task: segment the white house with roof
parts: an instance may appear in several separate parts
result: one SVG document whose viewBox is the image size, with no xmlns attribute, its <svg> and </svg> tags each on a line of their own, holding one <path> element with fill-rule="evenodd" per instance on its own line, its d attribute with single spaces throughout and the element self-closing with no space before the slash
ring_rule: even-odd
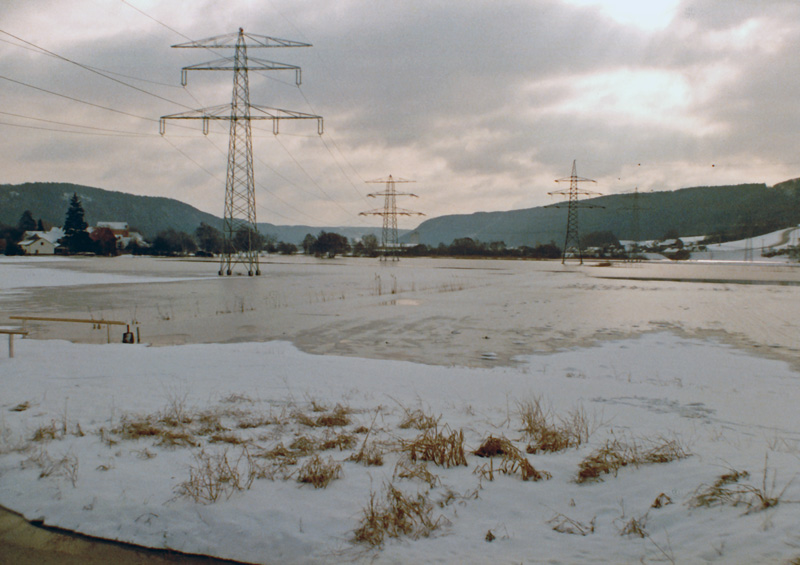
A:
<svg viewBox="0 0 800 565">
<path fill-rule="evenodd" d="M 46 232 L 42 231 L 26 231 L 19 245 L 24 251 L 26 255 L 53 255 L 59 246 L 58 240 L 64 237 L 64 232 L 61 228 L 55 227 Z"/>
</svg>

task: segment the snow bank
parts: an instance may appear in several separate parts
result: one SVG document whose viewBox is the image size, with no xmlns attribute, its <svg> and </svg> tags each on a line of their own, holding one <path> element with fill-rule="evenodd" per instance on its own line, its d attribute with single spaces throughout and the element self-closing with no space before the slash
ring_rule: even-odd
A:
<svg viewBox="0 0 800 565">
<path fill-rule="evenodd" d="M 755 357 L 725 345 L 659 333 L 556 353 L 526 356 L 514 367 L 487 369 L 427 366 L 408 362 L 308 355 L 280 342 L 150 348 L 132 345 L 81 345 L 58 341 L 21 340 L 15 359 L 0 358 L 0 438 L 0 503 L 47 524 L 113 539 L 258 563 L 407 562 L 496 562 L 637 563 L 641 561 L 779 563 L 800 554 L 800 504 L 800 481 L 793 482 L 800 450 L 800 417 L 796 408 L 798 374 L 782 362 Z M 421 480 L 395 477 L 399 440 L 411 440 L 421 432 L 399 426 L 414 409 L 440 418 L 440 425 L 463 431 L 468 452 L 490 435 L 506 437 L 525 450 L 519 406 L 538 397 L 556 419 L 581 406 L 591 418 L 593 432 L 588 443 L 559 453 L 526 455 L 535 468 L 552 473 L 552 479 L 532 483 L 496 473 L 493 480 L 474 472 L 488 461 L 467 453 L 467 466 L 446 469 L 429 463 L 426 468 L 438 478 L 433 488 Z M 309 456 L 286 468 L 289 478 L 255 479 L 251 486 L 207 504 L 179 494 L 204 456 L 222 456 L 241 465 L 243 447 L 209 434 L 194 436 L 195 445 L 165 446 L 153 437 L 126 439 L 114 432 L 124 422 L 181 414 L 196 421 L 217 413 L 222 435 L 245 441 L 250 454 L 292 444 L 298 437 L 319 440 L 344 431 L 356 437 L 355 447 L 320 452 L 341 466 L 342 476 L 320 490 L 297 482 L 297 470 Z M 379 495 L 389 482 L 410 496 L 425 495 L 440 526 L 429 538 L 388 540 L 380 551 L 350 541 L 372 493 Z M 643 445 L 668 438 L 682 445 L 692 456 L 668 463 L 625 467 L 597 482 L 575 483 L 579 461 L 614 438 Z M 751 473 L 740 482 L 760 489 L 766 459 L 766 488 L 782 502 L 761 512 L 730 504 L 695 508 L 690 503 L 697 489 L 734 469 Z M 350 411 L 351 423 L 338 429 L 303 426 L 300 415 L 312 418 L 338 404 Z M 369 467 L 347 459 L 368 439 L 383 446 L 384 465 Z M 570 522 L 587 527 L 587 536 L 560 532 L 553 528 Z M 633 518 L 642 526 L 644 537 L 620 534 Z M 662 493 L 672 502 L 660 508 L 650 507 Z"/>
</svg>

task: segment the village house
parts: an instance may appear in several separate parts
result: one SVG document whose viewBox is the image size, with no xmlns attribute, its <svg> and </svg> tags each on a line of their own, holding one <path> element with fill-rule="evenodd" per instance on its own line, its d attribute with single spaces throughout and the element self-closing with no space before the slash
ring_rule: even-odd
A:
<svg viewBox="0 0 800 565">
<path fill-rule="evenodd" d="M 53 227 L 48 232 L 40 231 L 26 231 L 19 245 L 23 250 L 26 255 L 54 255 L 59 245 L 58 241 L 65 235 L 61 228 Z"/>
</svg>

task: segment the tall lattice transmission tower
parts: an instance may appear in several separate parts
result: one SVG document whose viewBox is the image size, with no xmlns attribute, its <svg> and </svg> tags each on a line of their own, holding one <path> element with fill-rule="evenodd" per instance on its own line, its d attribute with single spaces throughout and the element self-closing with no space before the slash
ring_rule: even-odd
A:
<svg viewBox="0 0 800 565">
<path fill-rule="evenodd" d="M 630 227 L 629 227 L 633 242 L 628 252 L 628 258 L 635 259 L 641 250 L 641 227 L 640 214 L 641 210 L 648 210 L 649 208 L 641 206 L 639 199 L 641 193 L 636 186 L 632 194 L 632 204 L 628 207 L 623 207 L 618 210 L 623 211 L 631 211 Z"/>
<path fill-rule="evenodd" d="M 579 223 L 578 212 L 579 208 L 602 208 L 602 206 L 594 205 L 583 203 L 579 203 L 578 199 L 579 195 L 597 195 L 598 193 L 579 189 L 579 182 L 590 182 L 595 183 L 595 180 L 579 177 L 577 176 L 576 167 L 576 161 L 574 160 L 570 177 L 558 179 L 554 182 L 570 182 L 569 189 L 550 192 L 547 194 L 554 195 L 568 195 L 568 201 L 567 226 L 566 230 L 565 243 L 562 255 L 562 264 L 565 263 L 569 249 L 574 249 L 582 265 L 583 259 L 579 230 Z M 563 203 L 550 206 L 558 208 L 563 207 Z"/>
<path fill-rule="evenodd" d="M 280 120 L 293 119 L 317 119 L 318 134 L 322 134 L 323 122 L 320 116 L 250 104 L 248 71 L 295 70 L 295 85 L 301 85 L 301 69 L 296 66 L 248 57 L 247 49 L 259 48 L 310 47 L 310 44 L 247 33 L 240 27 L 239 32 L 171 46 L 175 48 L 234 49 L 234 57 L 225 57 L 211 62 L 183 67 L 181 84 L 186 85 L 189 70 L 233 71 L 233 90 L 231 103 L 177 114 L 162 116 L 160 120 L 160 132 L 164 135 L 166 120 L 202 120 L 203 133 L 208 134 L 210 120 L 229 121 L 229 140 L 223 223 L 223 250 L 220 256 L 219 275 L 232 275 L 236 263 L 244 264 L 249 276 L 261 274 L 258 257 L 260 238 L 257 229 L 251 122 L 255 120 L 272 120 L 274 134 L 278 134 Z"/>
<path fill-rule="evenodd" d="M 383 192 L 371 193 L 366 196 L 375 198 L 384 196 L 384 207 L 360 213 L 359 215 L 377 215 L 383 217 L 383 223 L 380 260 L 390 260 L 395 261 L 399 260 L 399 252 L 400 248 L 398 232 L 397 216 L 410 216 L 415 215 L 424 216 L 425 214 L 396 207 L 396 196 L 406 196 L 418 198 L 417 194 L 396 192 L 395 184 L 400 183 L 410 183 L 415 181 L 399 178 L 395 180 L 390 174 L 388 178 L 365 181 L 369 183 L 385 183 L 386 187 Z"/>
</svg>

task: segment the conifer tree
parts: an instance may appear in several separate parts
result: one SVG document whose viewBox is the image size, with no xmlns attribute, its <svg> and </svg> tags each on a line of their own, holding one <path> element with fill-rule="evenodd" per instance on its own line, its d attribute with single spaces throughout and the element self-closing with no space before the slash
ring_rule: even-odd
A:
<svg viewBox="0 0 800 565">
<path fill-rule="evenodd" d="M 25 210 L 21 216 L 18 222 L 18 229 L 24 232 L 27 231 L 32 231 L 36 230 L 37 225 L 35 220 L 30 210 Z"/>
<path fill-rule="evenodd" d="M 74 193 L 67 211 L 64 226 L 63 228 L 65 235 L 62 241 L 67 247 L 70 253 L 77 253 L 91 251 L 93 250 L 94 244 L 87 231 L 88 224 L 85 219 L 85 213 L 79 197 Z"/>
</svg>

